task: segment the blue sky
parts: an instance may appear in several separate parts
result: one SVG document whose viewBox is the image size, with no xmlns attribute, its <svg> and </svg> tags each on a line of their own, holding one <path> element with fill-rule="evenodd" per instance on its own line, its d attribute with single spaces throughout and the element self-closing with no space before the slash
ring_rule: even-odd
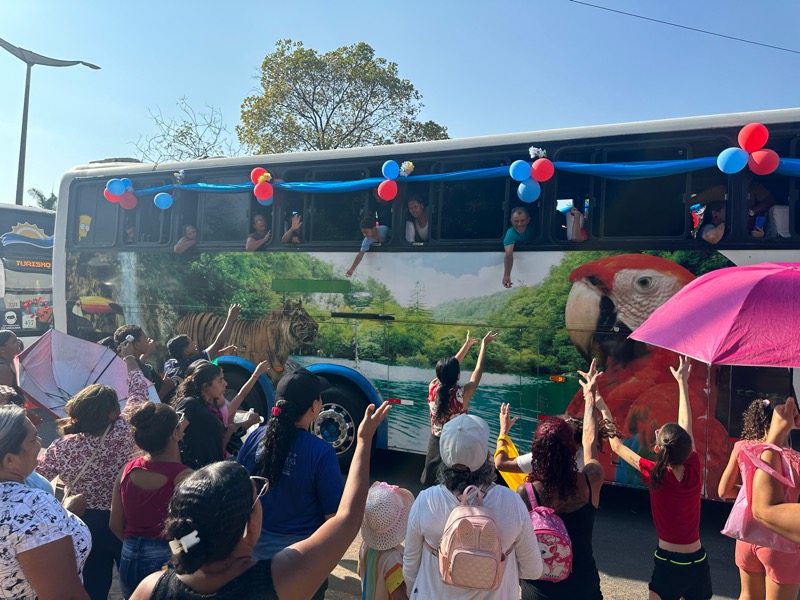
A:
<svg viewBox="0 0 800 600">
<path fill-rule="evenodd" d="M 564 0 L 450 0 L 390 2 L 295 0 L 291 2 L 146 0 L 126 5 L 96 1 L 8 0 L 0 3 L 0 39 L 45 55 L 94 62 L 103 69 L 33 67 L 25 187 L 57 192 L 60 177 L 72 166 L 108 156 L 135 156 L 134 141 L 155 129 L 147 117 L 149 108 L 173 115 L 176 101 L 184 95 L 195 108 L 212 104 L 221 110 L 230 129 L 238 123 L 240 102 L 256 89 L 259 65 L 278 39 L 289 37 L 321 52 L 360 41 L 370 43 L 378 55 L 398 63 L 402 76 L 411 80 L 424 97 L 424 117 L 448 126 L 451 137 L 460 137 L 660 118 L 791 107 L 798 106 L 800 56 L 626 17 Z M 800 6 L 795 0 L 737 3 L 724 0 L 596 0 L 596 4 L 690 26 L 800 50 L 796 35 Z M 14 202 L 25 74 L 24 63 L 0 49 L 0 202 Z"/>
</svg>

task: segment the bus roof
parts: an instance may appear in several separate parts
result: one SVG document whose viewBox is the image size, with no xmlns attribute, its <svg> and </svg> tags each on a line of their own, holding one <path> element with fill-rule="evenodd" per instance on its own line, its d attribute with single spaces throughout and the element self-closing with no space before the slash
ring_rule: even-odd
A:
<svg viewBox="0 0 800 600">
<path fill-rule="evenodd" d="M 404 153 L 415 154 L 449 152 L 487 147 L 522 145 L 541 145 L 558 141 L 589 139 L 656 133 L 729 128 L 744 125 L 751 122 L 759 122 L 767 125 L 772 124 L 800 122 L 800 108 L 772 110 L 677 118 L 546 130 L 401 144 L 279 154 L 212 158 L 182 162 L 147 163 L 123 162 L 110 162 L 106 159 L 89 164 L 76 166 L 66 174 L 72 177 L 101 175 L 105 172 L 116 173 L 123 171 L 130 174 L 156 171 L 166 171 L 176 168 L 191 169 L 242 165 L 263 166 L 276 163 L 287 164 L 311 161 L 338 160 L 354 158 L 376 158 L 391 157 L 402 159 Z"/>
<path fill-rule="evenodd" d="M 0 201 L 0 208 L 4 211 L 15 211 L 33 214 L 48 215 L 54 215 L 56 211 L 49 210 L 34 206 L 26 205 L 18 205 L 12 202 L 6 203 Z"/>
</svg>

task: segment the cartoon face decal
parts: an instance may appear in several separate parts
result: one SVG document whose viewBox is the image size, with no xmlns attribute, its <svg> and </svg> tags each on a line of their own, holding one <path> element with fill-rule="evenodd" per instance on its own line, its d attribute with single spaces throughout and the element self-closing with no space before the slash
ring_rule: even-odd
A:
<svg viewBox="0 0 800 600">
<path fill-rule="evenodd" d="M 87 237 L 91 226 L 92 218 L 90 215 L 80 215 L 79 220 L 78 241 L 82 240 Z"/>
</svg>

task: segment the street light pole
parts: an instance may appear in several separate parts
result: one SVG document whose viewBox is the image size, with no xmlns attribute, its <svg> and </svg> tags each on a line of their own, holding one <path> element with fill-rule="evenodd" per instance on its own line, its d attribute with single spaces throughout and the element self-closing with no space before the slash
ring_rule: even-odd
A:
<svg viewBox="0 0 800 600">
<path fill-rule="evenodd" d="M 23 205 L 24 173 L 26 150 L 27 127 L 29 103 L 31 72 L 34 65 L 40 65 L 58 67 L 72 66 L 81 64 L 95 70 L 100 70 L 99 66 L 83 61 L 73 61 L 50 58 L 13 45 L 0 38 L 0 46 L 21 60 L 26 63 L 26 78 L 22 122 L 16 197 L 16 205 Z"/>
</svg>

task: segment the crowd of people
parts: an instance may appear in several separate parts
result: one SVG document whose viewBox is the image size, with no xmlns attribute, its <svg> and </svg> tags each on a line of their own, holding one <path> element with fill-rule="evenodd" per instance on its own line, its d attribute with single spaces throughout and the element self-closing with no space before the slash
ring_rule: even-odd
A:
<svg viewBox="0 0 800 600">
<path fill-rule="evenodd" d="M 506 403 L 500 407 L 497 443 L 492 453 L 488 422 L 469 412 L 494 333 L 484 335 L 469 382 L 459 385 L 462 365 L 477 341 L 468 334 L 458 353 L 438 361 L 427 395 L 431 432 L 419 496 L 389 483 L 368 481 L 372 439 L 392 405 L 368 406 L 357 432 L 356 450 L 344 484 L 334 448 L 309 432 L 322 410 L 326 380 L 303 368 L 284 375 L 277 385 L 274 405 L 266 421 L 252 412 L 233 418 L 258 378 L 272 367 L 264 362 L 231 401 L 226 399 L 224 372 L 210 360 L 234 349 L 226 345 L 240 308 L 234 304 L 212 345 L 201 351 L 187 335 L 171 338 L 165 378 L 144 361 L 155 345 L 138 325 L 119 327 L 111 343 L 127 367 L 128 394 L 122 409 L 115 389 L 95 383 L 68 400 L 57 438 L 43 451 L 35 427 L 18 404 L 15 376 L 0 380 L 0 523 L 3 551 L 0 555 L 0 598 L 107 598 L 116 565 L 124 598 L 325 598 L 328 577 L 360 530 L 362 539 L 358 568 L 364 598 L 552 599 L 598 600 L 604 597 L 591 539 L 605 476 L 597 455 L 605 439 L 620 458 L 639 472 L 648 488 L 657 541 L 649 587 L 650 599 L 712 598 L 709 559 L 699 534 L 703 474 L 694 442 L 688 384 L 692 363 L 683 356 L 671 371 L 677 383 L 677 421 L 663 424 L 655 433 L 655 461 L 639 455 L 622 442 L 597 384 L 602 375 L 593 361 L 580 380 L 584 401 L 584 418 L 549 417 L 537 424 L 529 452 L 518 454 L 509 434 L 517 420 Z M 788 489 L 764 470 L 745 471 L 740 457 L 753 450 L 779 473 L 800 479 L 800 454 L 786 447 L 789 431 L 800 426 L 796 402 L 754 401 L 745 413 L 743 432 L 718 487 L 721 497 L 734 498 L 742 485 L 749 489 L 748 519 L 790 543 L 800 544 L 798 488 Z M 734 558 L 741 574 L 742 598 L 779 600 L 796 597 L 800 586 L 800 545 L 791 552 L 739 539 Z M 20 347 L 13 333 L 0 331 L 0 378 L 7 374 Z M 519 476 L 516 490 L 498 483 L 498 471 Z M 228 444 L 239 428 L 252 429 L 240 449 Z"/>
</svg>

